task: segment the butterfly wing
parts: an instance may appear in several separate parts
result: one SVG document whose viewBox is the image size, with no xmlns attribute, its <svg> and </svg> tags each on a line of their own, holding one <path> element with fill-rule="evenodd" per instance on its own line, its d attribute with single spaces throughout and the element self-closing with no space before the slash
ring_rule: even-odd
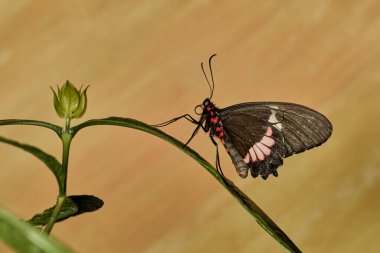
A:
<svg viewBox="0 0 380 253">
<path fill-rule="evenodd" d="M 225 135 L 224 144 L 229 153 L 238 173 L 242 177 L 246 177 L 249 169 L 253 177 L 260 175 L 265 179 L 271 174 L 277 176 L 277 169 L 283 162 L 283 158 L 296 154 L 320 145 L 326 141 L 330 136 L 332 132 L 332 125 L 326 117 L 314 110 L 304 106 L 290 103 L 270 102 L 259 103 L 258 102 L 234 105 L 220 110 L 220 118 L 223 124 L 223 128 Z"/>
</svg>

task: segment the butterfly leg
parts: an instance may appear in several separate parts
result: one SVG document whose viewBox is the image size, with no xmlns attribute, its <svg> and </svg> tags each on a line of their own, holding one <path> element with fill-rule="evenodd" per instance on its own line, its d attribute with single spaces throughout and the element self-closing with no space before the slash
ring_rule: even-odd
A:
<svg viewBox="0 0 380 253">
<path fill-rule="evenodd" d="M 218 172 L 223 176 L 224 176 L 224 174 L 221 167 L 219 155 L 218 148 L 218 146 L 216 146 L 216 167 Z"/>
<path fill-rule="evenodd" d="M 213 137 L 213 136 L 210 131 L 210 135 L 209 136 L 212 142 L 216 148 L 216 163 L 215 165 L 218 173 L 219 173 L 223 176 L 224 176 L 221 166 L 220 161 L 218 148 L 218 144 L 217 143 Z"/>
<path fill-rule="evenodd" d="M 201 127 L 205 132 L 207 132 L 205 128 L 202 124 L 198 122 L 198 124 L 196 128 L 193 132 L 191 136 L 187 142 L 186 142 L 184 146 L 185 148 L 195 136 L 198 132 Z"/>
<path fill-rule="evenodd" d="M 183 118 L 184 118 L 190 122 L 194 124 L 198 124 L 198 121 L 192 117 L 192 116 L 188 114 L 184 114 L 184 115 L 174 118 L 168 121 L 157 124 L 156 124 L 150 126 L 157 127 L 163 127 L 171 124 Z"/>
</svg>

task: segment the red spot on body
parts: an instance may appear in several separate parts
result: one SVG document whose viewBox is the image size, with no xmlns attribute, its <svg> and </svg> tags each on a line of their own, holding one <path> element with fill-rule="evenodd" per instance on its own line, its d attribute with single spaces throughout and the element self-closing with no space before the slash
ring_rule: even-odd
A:
<svg viewBox="0 0 380 253">
<path fill-rule="evenodd" d="M 207 107 L 207 111 L 211 111 L 211 109 L 212 109 L 210 105 L 208 106 Z"/>
<path fill-rule="evenodd" d="M 218 135 L 219 138 L 222 138 L 224 136 L 224 132 L 220 132 Z"/>
<path fill-rule="evenodd" d="M 217 123 L 218 121 L 218 117 L 212 117 L 211 119 L 210 117 L 210 122 L 213 123 Z"/>
<path fill-rule="evenodd" d="M 216 127 L 216 132 L 221 132 L 222 130 L 222 128 L 220 127 Z"/>
<path fill-rule="evenodd" d="M 222 138 L 221 142 L 224 146 L 225 144 L 225 142 Z"/>
<path fill-rule="evenodd" d="M 213 116 L 214 114 L 213 110 L 212 112 L 211 110 L 210 115 Z"/>
</svg>

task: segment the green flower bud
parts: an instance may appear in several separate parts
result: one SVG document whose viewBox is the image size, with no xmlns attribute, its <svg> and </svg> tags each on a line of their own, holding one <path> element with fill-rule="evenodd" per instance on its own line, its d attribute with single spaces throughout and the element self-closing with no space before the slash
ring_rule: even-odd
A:
<svg viewBox="0 0 380 253">
<path fill-rule="evenodd" d="M 88 86 L 82 92 L 82 87 L 79 91 L 67 80 L 61 88 L 57 87 L 58 89 L 57 93 L 51 88 L 54 94 L 54 107 L 59 117 L 68 119 L 70 120 L 75 118 L 79 118 L 83 116 L 86 110 L 87 106 L 87 98 L 86 93 Z"/>
</svg>

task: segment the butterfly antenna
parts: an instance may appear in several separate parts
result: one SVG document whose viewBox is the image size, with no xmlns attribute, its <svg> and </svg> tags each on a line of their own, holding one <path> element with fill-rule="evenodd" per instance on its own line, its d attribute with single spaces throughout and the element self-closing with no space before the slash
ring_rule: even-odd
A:
<svg viewBox="0 0 380 253">
<path fill-rule="evenodd" d="M 213 95 L 214 89 L 215 83 L 214 85 L 214 80 L 213 75 L 211 62 L 213 57 L 214 57 L 218 54 L 213 54 L 209 59 L 209 67 L 211 76 L 212 88 L 212 90 L 210 86 L 211 92 L 210 99 L 210 101 Z"/>
<path fill-rule="evenodd" d="M 201 64 L 201 68 L 205 78 L 207 82 L 210 89 L 210 100 L 212 95 L 213 92 L 213 88 L 212 88 L 210 83 L 208 79 L 204 69 L 203 62 Z"/>
</svg>

